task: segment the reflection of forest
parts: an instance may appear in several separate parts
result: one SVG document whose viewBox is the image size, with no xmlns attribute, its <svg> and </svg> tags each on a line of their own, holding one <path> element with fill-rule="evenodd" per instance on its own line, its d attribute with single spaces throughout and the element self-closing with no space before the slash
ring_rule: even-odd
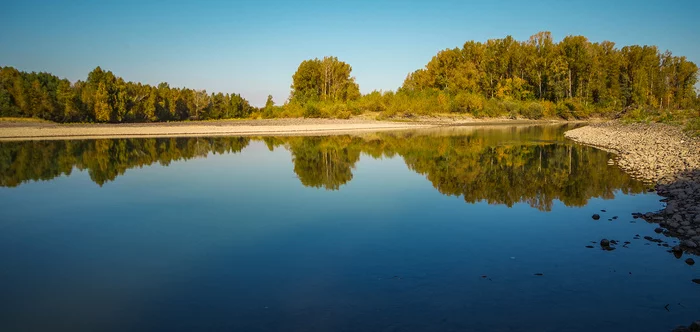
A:
<svg viewBox="0 0 700 332">
<path fill-rule="evenodd" d="M 550 210 L 553 200 L 557 199 L 570 206 L 583 206 L 592 197 L 612 198 L 617 189 L 628 194 L 644 191 L 644 185 L 632 179 L 617 168 L 608 166 L 608 153 L 568 142 L 562 137 L 563 128 L 556 126 L 533 126 L 527 127 L 452 129 L 448 131 L 382 133 L 359 136 L 302 137 L 267 137 L 262 139 L 271 150 L 282 146 L 291 152 L 295 171 L 303 185 L 334 190 L 353 179 L 352 169 L 363 153 L 374 158 L 401 156 L 410 169 L 426 176 L 437 190 L 443 194 L 463 196 L 466 202 L 486 201 L 490 203 L 511 205 L 518 202 L 525 202 L 541 210 Z M 157 163 L 167 165 L 172 161 L 206 156 L 210 152 L 218 153 L 239 152 L 247 146 L 250 139 L 237 137 L 215 137 L 211 138 L 168 138 L 60 141 L 9 142 L 0 144 L 0 186 L 16 186 L 26 181 L 50 179 L 70 172 L 75 167 L 81 170 L 87 169 L 92 180 L 100 185 L 113 180 L 127 169 Z"/>
</svg>

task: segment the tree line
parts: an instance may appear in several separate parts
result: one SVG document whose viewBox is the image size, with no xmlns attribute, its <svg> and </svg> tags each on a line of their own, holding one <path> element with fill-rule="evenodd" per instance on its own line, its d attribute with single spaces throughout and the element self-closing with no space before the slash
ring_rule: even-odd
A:
<svg viewBox="0 0 700 332">
<path fill-rule="evenodd" d="M 350 65 L 333 56 L 304 60 L 293 75 L 289 98 L 278 107 L 269 95 L 265 106 L 259 109 L 252 106 L 238 94 L 208 94 L 202 90 L 171 88 L 165 82 L 156 87 L 128 82 L 98 67 L 89 74 L 87 80 L 73 83 L 47 73 L 25 73 L 10 67 L 0 68 L 0 116 L 34 117 L 61 122 L 141 122 L 201 119 L 301 117 L 326 117 L 345 118 L 369 112 L 378 114 L 378 118 L 451 113 L 462 113 L 477 117 L 546 118 L 586 118 L 591 116 L 616 117 L 623 115 L 667 117 L 676 114 L 693 117 L 700 127 L 700 98 L 695 87 L 698 80 L 698 66 L 683 56 L 675 56 L 669 51 L 662 52 L 655 46 L 630 45 L 620 48 L 610 41 L 592 42 L 583 36 L 568 36 L 556 43 L 549 32 L 539 32 L 525 41 L 518 41 L 509 36 L 484 42 L 468 41 L 461 47 L 439 51 L 423 68 L 410 73 L 396 91 L 376 91 L 361 95 Z"/>
<path fill-rule="evenodd" d="M 511 130 L 493 129 L 482 129 L 478 131 L 460 131 L 450 134 L 380 133 L 365 136 L 283 137 L 245 138 L 241 137 L 109 139 L 66 141 L 37 141 L 7 142 L 0 145 L 0 186 L 13 187 L 29 181 L 48 180 L 61 175 L 69 175 L 75 169 L 87 171 L 91 179 L 100 186 L 116 179 L 128 169 L 157 163 L 167 165 L 174 161 L 195 158 L 206 158 L 210 154 L 239 153 L 253 140 L 263 140 L 271 151 L 278 148 L 287 149 L 290 153 L 294 170 L 302 185 L 329 190 L 338 190 L 353 179 L 353 169 L 363 155 L 373 158 L 389 158 L 400 156 L 411 170 L 424 175 L 441 194 L 462 196 L 467 203 L 486 201 L 492 204 L 504 204 L 510 206 L 517 203 L 526 203 L 540 210 L 550 210 L 555 199 L 569 206 L 584 206 L 591 197 L 613 198 L 618 189 L 626 193 L 639 193 L 645 190 L 644 185 L 618 169 L 609 167 L 607 163 L 610 157 L 608 153 L 564 140 L 561 127 L 515 127 Z"/>
<path fill-rule="evenodd" d="M 509 36 L 502 39 L 492 39 L 484 43 L 472 41 L 466 42 L 462 47 L 440 51 L 425 67 L 408 75 L 399 91 L 413 93 L 434 90 L 447 93 L 454 98 L 453 111 L 468 112 L 484 108 L 484 102 L 489 99 L 521 102 L 525 101 L 570 102 L 566 107 L 574 111 L 590 107 L 604 113 L 623 109 L 627 107 L 642 107 L 659 109 L 681 109 L 697 107 L 698 94 L 695 88 L 699 68 L 683 56 L 675 56 L 669 51 L 662 52 L 655 46 L 625 46 L 619 49 L 612 41 L 590 42 L 585 36 L 568 36 L 556 44 L 549 32 L 539 32 L 525 41 L 518 41 Z"/>
<path fill-rule="evenodd" d="M 568 36 L 556 43 L 549 32 L 539 32 L 525 41 L 518 41 L 510 36 L 485 42 L 468 41 L 460 48 L 447 49 L 437 53 L 425 67 L 409 74 L 397 91 L 376 91 L 363 95 L 356 93 L 350 66 L 332 57 L 304 61 L 293 76 L 292 92 L 288 101 L 281 107 L 266 107 L 265 117 L 327 117 L 346 118 L 368 112 L 379 114 L 379 118 L 455 113 L 469 114 L 476 117 L 547 118 L 581 119 L 593 116 L 608 117 L 644 117 L 653 116 L 658 120 L 668 120 L 675 116 L 700 118 L 700 99 L 695 87 L 698 76 L 698 66 L 683 56 L 675 56 L 669 51 L 662 52 L 655 46 L 626 46 L 619 48 L 611 41 L 592 42 L 583 36 Z M 353 88 L 353 93 L 346 93 L 337 98 L 328 87 L 331 81 Z M 327 78 L 328 73 L 341 73 L 333 81 Z M 332 71 L 335 65 L 345 70 Z"/>
<path fill-rule="evenodd" d="M 173 121 L 195 119 L 220 119 L 248 117 L 255 109 L 239 94 L 208 93 L 204 90 L 196 90 L 184 88 L 172 88 L 166 83 L 161 83 L 157 86 L 124 81 L 121 77 L 117 77 L 110 71 L 105 71 L 98 67 L 88 74 L 87 80 L 73 83 L 48 73 L 23 72 L 11 67 L 0 67 L 0 116 L 9 117 L 34 117 L 59 122 L 144 122 Z"/>
</svg>

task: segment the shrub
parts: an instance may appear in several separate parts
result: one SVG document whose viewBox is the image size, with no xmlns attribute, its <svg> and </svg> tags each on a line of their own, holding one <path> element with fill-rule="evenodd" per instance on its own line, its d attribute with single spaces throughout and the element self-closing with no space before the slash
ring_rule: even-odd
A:
<svg viewBox="0 0 700 332">
<path fill-rule="evenodd" d="M 350 111 L 344 110 L 346 111 L 343 111 L 336 113 L 335 117 L 338 119 L 349 119 L 351 116 L 352 115 Z"/>
<path fill-rule="evenodd" d="M 465 93 L 463 92 L 456 95 L 451 104 L 451 111 L 454 112 L 465 113 L 469 113 L 474 114 L 483 109 L 484 105 L 484 99 L 479 95 L 471 93 Z"/>
<path fill-rule="evenodd" d="M 555 109 L 556 115 L 561 118 L 568 120 L 572 118 L 574 116 L 573 115 L 571 111 L 564 102 L 560 102 L 556 104 Z"/>
<path fill-rule="evenodd" d="M 309 103 L 305 106 L 303 116 L 306 118 L 320 118 L 322 117 L 322 113 L 320 109 L 314 104 Z"/>
<path fill-rule="evenodd" d="M 536 119 L 534 120 L 541 119 L 544 115 L 544 106 L 537 102 L 532 102 L 529 104 L 521 110 L 521 114 L 525 117 L 529 119 Z"/>
<path fill-rule="evenodd" d="M 581 103 L 576 100 L 571 99 L 573 100 L 568 100 L 564 102 L 565 107 L 569 110 L 569 114 L 575 118 L 578 119 L 586 118 L 588 115 L 584 107 Z"/>
<path fill-rule="evenodd" d="M 700 136 L 700 117 L 694 117 L 687 122 L 685 126 L 685 130 L 688 131 L 691 136 Z"/>
<path fill-rule="evenodd" d="M 507 114 L 507 111 L 503 103 L 495 99 L 489 99 L 484 105 L 483 109 L 480 111 L 475 113 L 475 117 L 498 117 Z"/>
</svg>

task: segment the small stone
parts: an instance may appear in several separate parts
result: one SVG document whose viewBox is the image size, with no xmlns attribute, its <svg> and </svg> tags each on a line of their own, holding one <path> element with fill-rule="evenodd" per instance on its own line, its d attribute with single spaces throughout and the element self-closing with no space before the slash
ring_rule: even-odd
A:
<svg viewBox="0 0 700 332">
<path fill-rule="evenodd" d="M 592 248 L 594 248 L 594 246 L 588 245 L 584 247 L 591 249 Z"/>
<path fill-rule="evenodd" d="M 685 260 L 685 263 L 688 265 L 693 266 L 695 263 L 694 259 L 690 258 L 689 258 Z"/>
<path fill-rule="evenodd" d="M 533 275 L 538 276 L 543 276 L 543 273 L 536 273 Z"/>
<path fill-rule="evenodd" d="M 595 213 L 592 217 L 592 219 L 597 220 L 601 219 L 600 218 L 600 215 L 596 214 Z"/>
<path fill-rule="evenodd" d="M 672 247 L 671 251 L 677 259 L 680 259 L 682 257 L 683 253 L 682 248 L 681 250 L 680 246 L 676 246 Z"/>
<path fill-rule="evenodd" d="M 602 239 L 600 242 L 601 247 L 609 247 L 610 245 L 610 241 L 607 239 Z"/>
<path fill-rule="evenodd" d="M 654 231 L 659 234 L 663 232 L 663 228 L 656 228 Z"/>
<path fill-rule="evenodd" d="M 687 247 L 693 249 L 697 247 L 697 244 L 694 242 L 690 240 L 687 240 L 682 243 L 685 247 Z"/>
<path fill-rule="evenodd" d="M 695 284 L 700 284 L 700 279 L 693 279 L 692 282 L 697 283 Z"/>
</svg>

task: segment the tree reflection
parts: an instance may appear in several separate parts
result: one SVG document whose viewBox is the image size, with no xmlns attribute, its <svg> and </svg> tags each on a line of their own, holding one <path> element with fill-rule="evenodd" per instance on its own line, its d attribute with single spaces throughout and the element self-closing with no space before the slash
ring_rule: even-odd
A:
<svg viewBox="0 0 700 332">
<path fill-rule="evenodd" d="M 549 211 L 556 199 L 569 206 L 583 206 L 593 197 L 612 198 L 617 190 L 627 193 L 638 193 L 645 190 L 645 186 L 615 167 L 610 167 L 607 162 L 611 156 L 606 152 L 572 143 L 562 137 L 563 128 L 555 126 L 534 126 L 491 129 L 487 128 L 457 129 L 428 132 L 395 132 L 348 136 L 308 137 L 270 137 L 260 138 L 270 150 L 282 147 L 290 151 L 295 172 L 303 185 L 330 190 L 338 190 L 353 178 L 352 170 L 363 154 L 373 158 L 379 158 L 400 156 L 411 170 L 425 176 L 440 193 L 447 195 L 461 196 L 469 203 L 482 201 L 510 206 L 516 203 L 523 202 L 541 210 Z M 222 154 L 241 152 L 252 139 L 237 137 L 214 137 L 210 138 L 167 138 L 8 142 L 0 144 L 0 186 L 13 187 L 28 181 L 47 180 L 63 175 L 69 175 L 73 169 L 87 170 L 92 180 L 100 186 L 114 180 L 128 169 L 157 163 L 168 165 L 173 161 L 205 157 L 210 153 Z"/>
</svg>

